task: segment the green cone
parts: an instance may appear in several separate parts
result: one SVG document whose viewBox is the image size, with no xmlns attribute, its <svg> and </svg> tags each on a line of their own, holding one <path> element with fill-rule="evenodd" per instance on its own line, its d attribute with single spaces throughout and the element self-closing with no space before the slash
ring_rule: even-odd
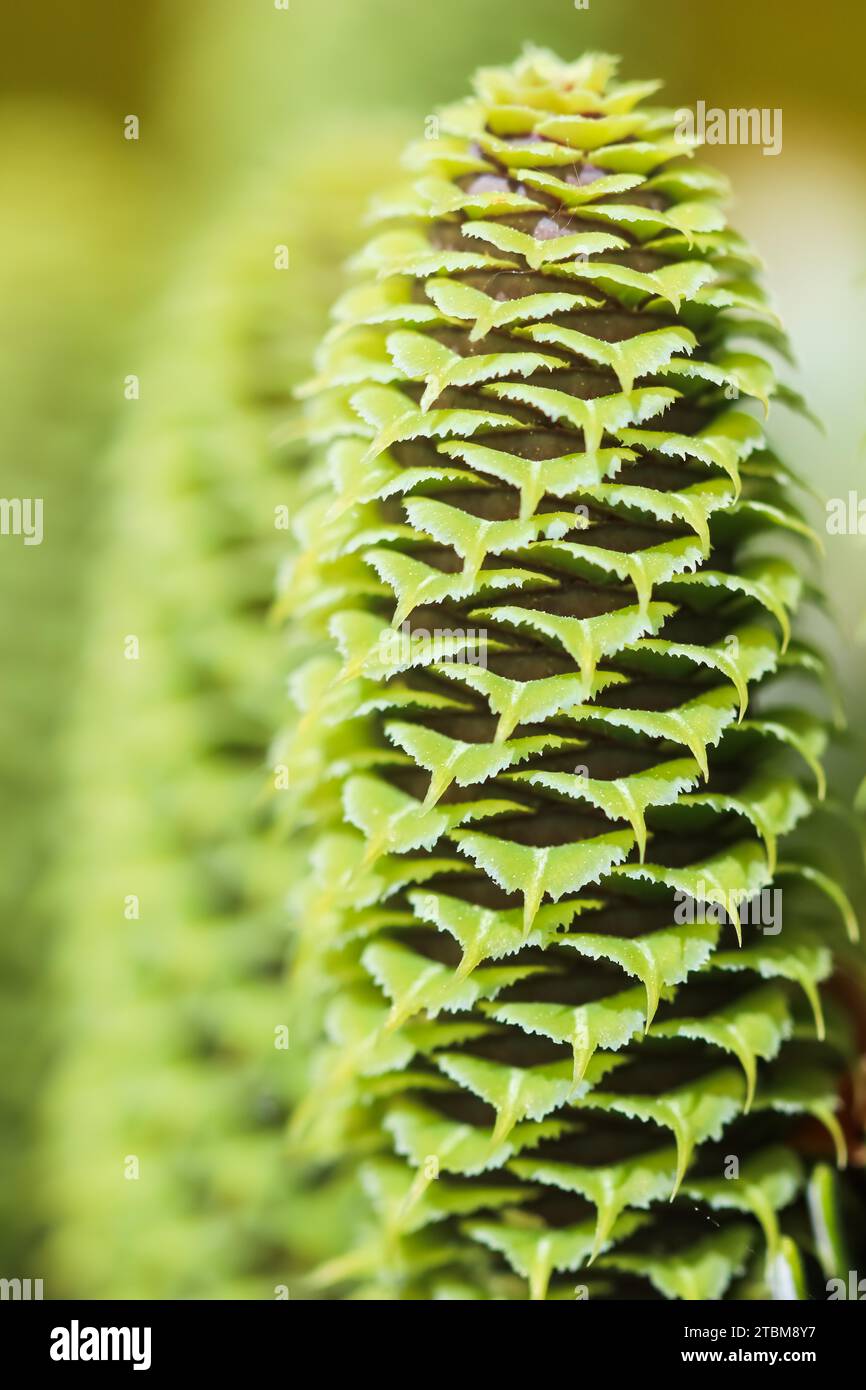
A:
<svg viewBox="0 0 866 1390">
<path fill-rule="evenodd" d="M 787 355 L 787 340 L 757 280 L 755 253 L 724 221 L 722 177 L 696 160 L 674 112 L 644 104 L 659 84 L 617 82 L 614 59 L 592 54 L 571 65 L 531 50 L 510 69 L 481 71 L 471 99 L 441 113 L 407 155 L 414 181 L 377 201 L 375 235 L 355 262 L 361 281 L 340 300 L 308 389 L 307 436 L 318 452 L 283 601 L 306 657 L 291 678 L 299 718 L 283 735 L 290 824 L 317 828 L 294 985 L 297 1010 L 325 998 L 328 1036 L 293 1128 L 296 1144 L 355 1157 L 375 1215 L 356 1247 L 320 1271 L 317 1281 L 365 1298 L 574 1298 L 576 1285 L 590 1297 L 766 1298 L 818 1270 L 805 1193 L 813 1163 L 846 1161 L 842 1092 L 854 1049 L 852 1022 L 825 986 L 856 925 L 843 890 L 788 839 L 825 794 L 821 755 L 829 732 L 824 664 L 793 628 L 814 539 L 794 500 L 796 482 L 767 442 L 769 403 L 801 406 L 767 359 Z"/>
<path fill-rule="evenodd" d="M 265 171 L 240 204 L 194 247 L 146 346 L 139 399 L 132 401 L 108 470 L 115 492 L 109 535 L 97 563 L 84 689 L 72 715 L 64 819 L 67 840 L 56 891 L 65 926 L 55 971 L 63 1050 L 44 1100 L 44 1218 L 51 1228 L 43 1264 L 47 1298 L 265 1298 L 292 1296 L 298 1271 L 333 1249 L 344 1219 L 338 1196 L 321 1194 L 288 1172 L 283 1129 L 301 1079 L 299 1045 L 287 1018 L 282 977 L 289 947 L 284 911 L 286 850 L 267 834 L 262 794 L 267 744 L 284 699 L 278 672 L 280 635 L 265 620 L 285 531 L 279 518 L 293 507 L 297 469 L 281 470 L 273 444 L 334 290 L 349 231 L 394 148 L 393 135 L 370 130 L 363 157 L 345 177 L 340 132 L 317 138 L 304 157 Z M 301 872 L 301 847 L 290 858 Z"/>
</svg>

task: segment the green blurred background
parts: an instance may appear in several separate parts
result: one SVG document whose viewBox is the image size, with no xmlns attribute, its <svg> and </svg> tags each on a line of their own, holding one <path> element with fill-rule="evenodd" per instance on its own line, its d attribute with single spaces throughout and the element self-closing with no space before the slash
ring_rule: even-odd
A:
<svg viewBox="0 0 866 1390">
<path fill-rule="evenodd" d="M 117 518 L 130 484 L 113 446 L 142 404 L 124 398 L 124 378 L 147 368 L 154 383 L 183 355 L 162 306 L 182 299 L 209 238 L 219 237 L 276 169 L 287 190 L 282 238 L 292 253 L 289 288 L 276 307 L 285 343 L 274 359 L 279 380 L 267 386 L 269 416 L 282 413 L 339 283 L 339 261 L 356 237 L 339 185 L 367 178 L 355 142 L 376 142 L 369 180 L 436 107 L 463 94 L 475 66 L 509 61 L 528 40 L 572 58 L 589 47 L 621 54 L 625 78 L 662 77 L 670 105 L 782 108 L 784 141 L 777 159 L 751 147 L 708 150 L 735 183 L 734 224 L 753 239 L 768 262 L 767 279 L 799 355 L 799 384 L 827 429 L 823 437 L 796 417 L 775 416 L 773 438 L 822 495 L 866 494 L 866 182 L 862 169 L 866 114 L 862 69 L 866 12 L 840 0 L 730 0 L 722 7 L 677 0 L 447 0 L 244 0 L 136 0 L 48 0 L 6 14 L 0 58 L 0 293 L 5 331 L 0 344 L 1 495 L 44 498 L 45 540 L 38 548 L 0 537 L 3 750 L 0 783 L 0 991 L 0 1276 L 38 1276 L 55 1212 L 45 1194 L 63 1183 L 41 1102 L 75 1050 L 68 977 L 54 967 L 86 905 L 70 901 L 70 861 L 94 862 L 94 845 L 75 846 L 85 770 L 68 753 L 71 723 L 101 724 L 99 683 L 84 675 L 85 653 L 101 629 L 117 544 Z M 816 616 L 814 633 L 835 653 L 853 725 L 834 755 L 841 792 L 850 794 L 866 770 L 866 537 L 827 535 L 825 577 L 838 630 Z M 274 309 L 257 289 L 248 309 L 273 334 Z M 323 140 L 332 154 L 321 190 L 309 175 Z M 103 750 L 108 763 L 124 759 L 122 719 Z M 279 220 L 272 217 L 258 249 L 271 255 Z M 139 140 L 122 138 L 128 115 L 140 118 Z M 816 499 L 810 511 L 823 533 L 823 507 Z"/>
</svg>

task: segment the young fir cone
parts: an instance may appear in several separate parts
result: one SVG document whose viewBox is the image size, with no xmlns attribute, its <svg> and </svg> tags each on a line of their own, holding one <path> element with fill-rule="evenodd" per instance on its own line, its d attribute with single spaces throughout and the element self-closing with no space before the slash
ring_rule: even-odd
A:
<svg viewBox="0 0 866 1390">
<path fill-rule="evenodd" d="M 284 882 L 286 848 L 260 832 L 262 768 L 280 702 L 276 632 L 264 622 L 285 537 L 280 516 L 295 507 L 296 474 L 280 468 L 271 443 L 335 293 L 335 267 L 348 251 L 350 230 L 397 148 L 394 134 L 370 129 L 350 179 L 344 175 L 345 134 L 316 139 L 301 162 L 265 172 L 234 211 L 200 237 L 159 318 L 137 401 L 109 462 L 115 492 L 109 536 L 98 560 L 84 686 L 69 737 L 65 819 L 68 846 L 54 887 L 64 926 L 55 968 L 64 1050 L 44 1101 L 46 1286 L 56 1296 L 99 1298 L 271 1298 L 344 1241 L 340 1199 L 308 1189 L 306 1174 L 287 1176 L 283 1130 L 302 1082 L 297 1036 L 286 1036 Z M 290 250 L 290 271 L 280 270 L 280 245 Z M 300 872 L 305 852 L 298 844 L 291 860 Z"/>
<path fill-rule="evenodd" d="M 148 273 L 138 252 L 157 201 L 152 188 L 147 195 L 118 147 L 88 111 L 66 107 L 62 121 L 48 119 L 37 103 L 8 96 L 0 111 L 0 180 L 6 212 L 0 232 L 0 299 L 4 307 L 4 332 L 0 352 L 0 595 L 0 647 L 3 669 L 0 685 L 0 824 L 0 1171 L 0 1275 L 35 1280 L 46 1274 L 37 1252 L 44 1228 L 35 1179 L 40 1141 L 36 1096 L 42 1096 L 55 1051 L 62 1046 L 49 965 L 63 906 L 50 898 L 49 880 L 68 830 L 58 800 L 58 763 L 79 663 L 88 560 L 104 493 L 93 461 L 106 447 L 117 405 L 117 366 L 130 342 L 129 324 L 146 291 Z M 63 208 L 63 254 L 57 255 L 57 208 Z M 87 352 L 70 352 L 70 344 L 84 342 Z"/>
<path fill-rule="evenodd" d="M 825 988 L 854 919 L 840 886 L 785 844 L 824 794 L 825 718 L 784 702 L 779 676 L 823 686 L 822 658 L 791 633 L 804 585 L 802 560 L 784 559 L 784 542 L 813 540 L 792 499 L 792 475 L 766 443 L 769 400 L 799 404 L 764 355 L 786 355 L 786 339 L 756 280 L 756 256 L 722 216 L 723 180 L 675 134 L 676 113 L 644 105 L 657 83 L 617 83 L 613 59 L 592 54 L 571 65 L 532 50 L 509 69 L 480 71 L 472 98 L 439 114 L 437 130 L 408 151 L 414 182 L 375 205 L 375 236 L 354 262 L 365 278 L 340 301 L 309 387 L 308 438 L 323 451 L 297 530 L 304 550 L 285 586 L 302 632 L 319 647 L 291 680 L 300 720 L 284 741 L 295 793 L 319 827 L 295 988 L 329 992 L 328 1039 L 294 1134 L 326 1151 L 360 1155 L 376 1221 L 358 1248 L 320 1272 L 320 1280 L 378 1298 L 574 1298 L 575 1282 L 592 1298 L 804 1296 L 809 1278 L 827 1278 L 841 1259 L 831 1167 L 847 1161 L 841 1099 L 855 1048 L 852 1023 Z"/>
</svg>

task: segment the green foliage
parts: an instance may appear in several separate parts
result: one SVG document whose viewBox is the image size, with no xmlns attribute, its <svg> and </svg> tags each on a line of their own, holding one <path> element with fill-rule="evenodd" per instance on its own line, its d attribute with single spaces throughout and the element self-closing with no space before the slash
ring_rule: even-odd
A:
<svg viewBox="0 0 866 1390">
<path fill-rule="evenodd" d="M 68 835 L 59 792 L 64 731 L 79 675 L 82 625 L 87 615 L 87 576 L 104 512 L 105 482 L 98 463 L 123 403 L 123 361 L 130 362 L 131 322 L 161 270 L 160 257 L 143 255 L 161 199 L 98 120 L 67 105 L 60 120 L 10 90 L 0 115 L 0 174 L 6 211 L 0 236 L 0 283 L 5 329 L 0 355 L 0 448 L 2 452 L 2 527 L 0 531 L 0 646 L 3 656 L 0 725 L 3 729 L 0 806 L 3 829 L 0 851 L 0 1266 L 4 1274 L 38 1278 L 44 1274 L 37 1249 L 45 1221 L 34 1176 L 38 1157 L 39 1119 L 33 1097 L 42 1094 L 55 1052 L 63 1046 L 49 966 L 64 904 L 53 897 L 53 870 Z M 15 505 L 33 502 L 30 535 L 16 534 Z M 57 210 L 63 206 L 63 252 L 58 256 Z M 86 341 L 86 352 L 69 348 Z"/>
<path fill-rule="evenodd" d="M 790 838 L 825 793 L 822 659 L 791 636 L 805 588 L 805 563 L 787 556 L 811 535 L 764 434 L 771 403 L 797 404 L 764 354 L 787 343 L 756 277 L 757 257 L 724 223 L 722 182 L 675 134 L 675 112 L 641 105 L 655 84 L 618 84 L 613 59 L 591 54 L 571 65 L 530 50 L 512 68 L 479 72 L 474 97 L 440 113 L 440 134 L 408 151 L 415 182 L 376 203 L 374 240 L 353 262 L 365 282 L 340 300 L 309 391 L 307 435 L 316 452 L 282 603 L 292 614 L 298 717 L 281 734 L 280 756 L 293 773 L 289 827 L 316 826 L 319 858 L 306 890 L 297 998 L 334 995 L 365 1011 L 332 1033 L 296 1134 L 315 1150 L 377 1154 L 377 1227 L 318 1277 L 366 1297 L 559 1298 L 579 1269 L 592 1297 L 725 1298 L 807 1288 L 803 1256 L 828 1247 L 826 1200 L 810 1236 L 806 1192 L 815 1153 L 845 1162 L 840 1096 L 852 1052 L 851 1028 L 829 1025 L 825 984 L 855 923 L 843 888 Z M 810 709 L 786 706 L 778 678 L 794 674 Z M 782 889 L 785 921 L 768 920 L 768 895 Z"/>
<path fill-rule="evenodd" d="M 96 570 L 82 697 L 71 711 L 60 892 L 65 928 L 56 969 L 63 1051 L 44 1102 L 44 1198 L 51 1229 L 41 1267 L 52 1295 L 79 1298 L 275 1298 L 278 1285 L 293 1289 L 299 1271 L 333 1251 L 348 1205 L 336 1187 L 323 1197 L 286 1163 L 284 1126 L 304 1086 L 302 1037 L 286 1009 L 284 975 L 292 951 L 281 906 L 286 862 L 300 873 L 305 846 L 286 852 L 263 827 L 261 788 L 267 745 L 282 703 L 275 631 L 264 622 L 284 532 L 276 528 L 298 492 L 297 467 L 282 473 L 271 441 L 291 408 L 291 394 L 339 282 L 335 267 L 348 248 L 344 239 L 393 149 L 392 137 L 371 130 L 368 149 L 346 179 L 341 139 L 317 140 L 305 164 L 268 172 L 212 234 L 198 242 L 158 318 L 143 360 L 141 392 L 107 462 L 115 499 Z M 275 268 L 275 245 L 291 242 L 292 270 Z"/>
</svg>

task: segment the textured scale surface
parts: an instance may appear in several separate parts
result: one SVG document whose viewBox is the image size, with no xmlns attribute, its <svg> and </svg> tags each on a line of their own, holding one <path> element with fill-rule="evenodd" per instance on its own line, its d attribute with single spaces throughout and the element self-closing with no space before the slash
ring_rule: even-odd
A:
<svg viewBox="0 0 866 1390">
<path fill-rule="evenodd" d="M 473 97 L 440 113 L 437 133 L 408 150 L 409 184 L 374 203 L 372 240 L 353 262 L 359 281 L 339 300 L 306 394 L 306 433 L 316 453 L 280 598 L 298 656 L 290 684 L 298 714 L 281 736 L 277 758 L 291 770 L 289 826 L 316 832 L 294 975 L 296 1008 L 327 999 L 327 1034 L 292 1131 L 297 1145 L 358 1162 L 374 1215 L 356 1247 L 319 1271 L 319 1282 L 363 1298 L 572 1298 L 576 1281 L 593 1297 L 762 1298 L 802 1281 L 802 1258 L 828 1270 L 840 1250 L 815 1241 L 806 1213 L 809 1184 L 846 1158 L 844 1083 L 854 1052 L 853 1025 L 826 985 L 856 926 L 843 889 L 808 857 L 808 822 L 825 790 L 821 759 L 832 721 L 821 656 L 796 634 L 811 534 L 765 431 L 774 403 L 802 406 L 769 360 L 788 356 L 786 337 L 759 284 L 757 256 L 724 219 L 725 181 L 675 135 L 676 113 L 647 104 L 658 83 L 619 83 L 614 60 L 593 54 L 569 65 L 533 49 L 508 69 L 480 71 Z M 754 918 L 755 894 L 782 889 L 783 930 Z"/>
</svg>

